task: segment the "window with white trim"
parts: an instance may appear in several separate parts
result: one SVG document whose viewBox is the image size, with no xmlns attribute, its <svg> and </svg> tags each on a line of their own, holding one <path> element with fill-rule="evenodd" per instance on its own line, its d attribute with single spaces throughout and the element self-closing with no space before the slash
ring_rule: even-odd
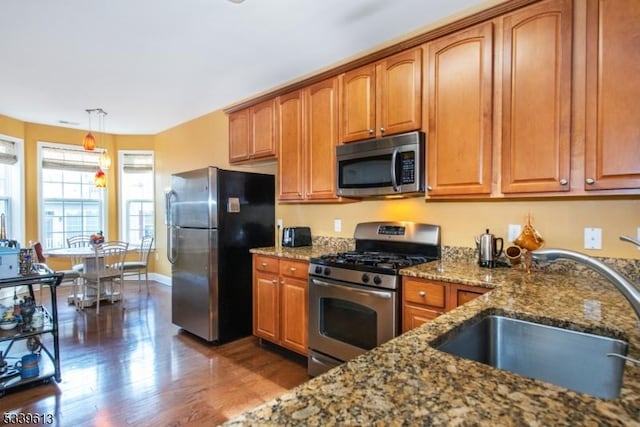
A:
<svg viewBox="0 0 640 427">
<path fill-rule="evenodd" d="M 6 238 L 16 240 L 24 245 L 24 225 L 23 178 L 23 141 L 8 136 L 0 135 L 0 213 L 5 215 Z"/>
<path fill-rule="evenodd" d="M 150 151 L 124 151 L 119 151 L 119 198 L 120 214 L 119 218 L 120 230 L 120 237 L 131 244 L 138 244 L 143 237 L 154 237 L 155 233 L 154 168 L 154 153 Z"/>
<path fill-rule="evenodd" d="M 40 142 L 38 146 L 40 163 L 40 191 L 41 196 L 40 223 L 40 239 L 45 249 L 67 247 L 67 238 L 77 235 L 88 235 L 106 230 L 106 188 L 96 188 L 94 180 L 99 163 L 100 151 L 88 152 L 77 146 Z"/>
</svg>

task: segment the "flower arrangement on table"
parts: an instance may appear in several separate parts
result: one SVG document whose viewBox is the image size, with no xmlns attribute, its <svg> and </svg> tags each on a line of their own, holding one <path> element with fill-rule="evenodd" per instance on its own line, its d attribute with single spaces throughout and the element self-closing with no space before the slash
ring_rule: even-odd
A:
<svg viewBox="0 0 640 427">
<path fill-rule="evenodd" d="M 91 240 L 92 245 L 96 245 L 104 243 L 105 239 L 102 231 L 97 232 L 99 233 L 95 233 L 90 236 Z"/>
</svg>

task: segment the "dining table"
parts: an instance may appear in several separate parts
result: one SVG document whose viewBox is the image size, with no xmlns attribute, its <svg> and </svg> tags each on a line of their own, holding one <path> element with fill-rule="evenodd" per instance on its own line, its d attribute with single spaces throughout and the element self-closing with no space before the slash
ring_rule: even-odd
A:
<svg viewBox="0 0 640 427">
<path fill-rule="evenodd" d="M 82 259 L 83 268 L 80 277 L 81 281 L 83 274 L 96 272 L 99 268 L 104 268 L 104 258 L 99 256 L 99 246 L 87 246 L 85 247 L 69 247 L 48 249 L 44 251 L 44 257 L 57 258 Z M 82 308 L 90 306 L 97 302 L 98 297 L 93 288 L 86 288 L 86 294 L 70 294 L 68 297 L 68 303 L 73 304 L 80 304 Z M 112 296 L 105 293 L 100 294 L 100 301 L 107 299 L 111 301 Z M 135 252 L 140 249 L 136 246 L 127 246 L 127 252 Z M 116 293 L 113 297 L 113 301 L 118 301 L 122 299 L 122 295 Z"/>
</svg>

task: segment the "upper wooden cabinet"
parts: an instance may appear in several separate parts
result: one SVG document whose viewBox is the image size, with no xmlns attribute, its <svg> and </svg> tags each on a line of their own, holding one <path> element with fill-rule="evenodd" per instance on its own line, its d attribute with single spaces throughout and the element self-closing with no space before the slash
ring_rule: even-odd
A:
<svg viewBox="0 0 640 427">
<path fill-rule="evenodd" d="M 247 108 L 234 112 L 229 115 L 229 163 L 245 162 L 249 160 L 263 160 L 276 158 L 275 129 L 275 100 L 268 100 Z"/>
<path fill-rule="evenodd" d="M 546 0 L 532 5 L 503 17 L 502 130 L 502 193 L 556 192 L 569 191 L 570 166 L 572 58 L 572 0 Z"/>
<path fill-rule="evenodd" d="M 493 84 L 493 23 L 488 23 L 441 38 L 427 45 L 427 57 L 425 69 L 428 119 L 427 168 L 427 196 L 491 194 L 492 131 L 493 127 Z"/>
<path fill-rule="evenodd" d="M 585 190 L 594 190 L 640 188 L 640 3 L 636 0 L 589 0 L 587 7 L 587 66 L 585 174 Z"/>
<path fill-rule="evenodd" d="M 421 103 L 422 81 L 422 48 L 417 48 L 394 55 L 375 63 L 342 74 L 342 101 L 341 142 L 348 142 L 420 129 L 422 109 Z"/>
<path fill-rule="evenodd" d="M 338 78 L 331 78 L 278 98 L 278 139 L 280 158 L 278 166 L 279 200 L 284 201 L 338 201 L 335 190 L 336 185 L 335 170 L 335 148 L 338 143 L 338 121 L 339 91 Z"/>
</svg>

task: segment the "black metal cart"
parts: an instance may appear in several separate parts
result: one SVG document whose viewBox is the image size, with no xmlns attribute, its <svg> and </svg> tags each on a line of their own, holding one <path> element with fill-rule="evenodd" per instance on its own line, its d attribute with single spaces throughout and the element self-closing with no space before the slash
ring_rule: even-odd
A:
<svg viewBox="0 0 640 427">
<path fill-rule="evenodd" d="M 0 279 L 0 289 L 27 286 L 31 298 L 35 301 L 33 285 L 49 286 L 51 297 L 50 307 L 44 307 L 41 301 L 36 304 L 37 310 L 42 311 L 43 321 L 42 326 L 38 327 L 23 323 L 18 323 L 15 328 L 7 330 L 0 330 L 0 397 L 9 389 L 33 383 L 49 383 L 52 377 L 56 382 L 61 382 L 60 356 L 58 334 L 58 320 L 56 291 L 63 277 L 63 273 L 56 273 L 50 270 L 40 270 L 40 274 L 36 273 L 7 279 Z M 39 372 L 37 376 L 23 378 L 15 365 L 22 355 L 33 353 L 38 354 Z"/>
</svg>

